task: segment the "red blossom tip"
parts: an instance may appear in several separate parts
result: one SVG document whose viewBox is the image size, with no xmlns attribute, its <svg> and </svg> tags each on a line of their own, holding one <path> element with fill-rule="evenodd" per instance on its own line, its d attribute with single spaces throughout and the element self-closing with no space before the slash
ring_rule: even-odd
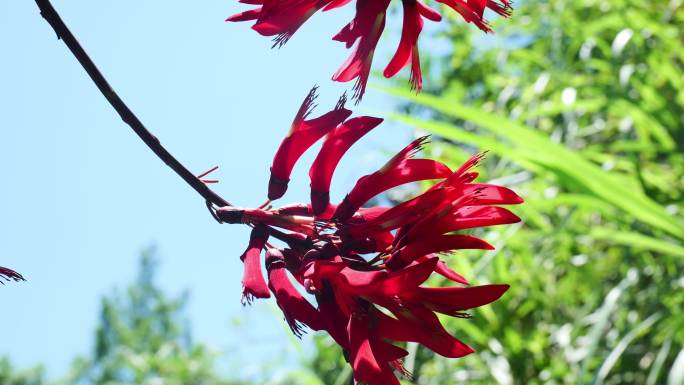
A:
<svg viewBox="0 0 684 385">
<path fill-rule="evenodd" d="M 338 102 L 335 109 L 317 118 L 307 120 L 315 105 L 317 87 L 314 87 L 306 97 L 294 119 L 287 137 L 283 140 L 274 157 L 271 169 L 271 176 L 268 188 L 268 198 L 272 201 L 283 196 L 287 189 L 290 176 L 295 164 L 305 151 L 320 139 L 334 129 L 351 115 L 351 111 L 344 108 L 346 97 L 343 95 Z"/>
<path fill-rule="evenodd" d="M 3 280 L 10 281 L 25 281 L 25 278 L 19 273 L 11 269 L 0 266 L 0 283 L 3 283 Z"/>
<path fill-rule="evenodd" d="M 251 232 L 249 246 L 240 258 L 244 262 L 243 285 L 243 304 L 251 304 L 254 298 L 269 298 L 270 294 L 261 270 L 260 255 L 269 237 L 266 227 L 262 225 L 256 225 Z"/>
<path fill-rule="evenodd" d="M 392 0 L 357 0 L 353 19 L 333 36 L 333 40 L 344 43 L 347 49 L 354 50 L 332 77 L 334 81 L 346 82 L 354 81 L 353 97 L 358 104 L 365 92 L 375 53 L 385 27 L 387 10 Z M 226 21 L 254 21 L 253 30 L 262 35 L 275 37 L 273 47 L 282 47 L 306 21 L 320 10 L 327 11 L 347 5 L 352 0 L 284 0 L 252 1 L 243 1 L 243 3 L 256 5 L 256 8 L 229 17 Z M 402 0 L 403 18 L 400 41 L 395 53 L 383 72 L 386 77 L 392 77 L 410 63 L 411 69 L 409 78 L 412 88 L 419 92 L 422 87 L 422 77 L 418 43 L 425 19 L 435 22 L 443 20 L 441 14 L 420 0 Z M 472 23 L 486 33 L 493 31 L 484 17 L 485 10 L 489 9 L 503 17 L 510 17 L 512 10 L 512 2 L 508 0 L 436 0 L 459 14 L 468 23 Z"/>
</svg>

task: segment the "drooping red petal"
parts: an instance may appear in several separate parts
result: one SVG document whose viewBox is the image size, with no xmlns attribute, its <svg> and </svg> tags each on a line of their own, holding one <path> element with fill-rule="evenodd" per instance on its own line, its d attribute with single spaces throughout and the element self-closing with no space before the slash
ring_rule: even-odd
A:
<svg viewBox="0 0 684 385">
<path fill-rule="evenodd" d="M 460 312 L 485 305 L 493 302 L 500 298 L 508 289 L 510 285 L 484 285 L 464 288 L 460 287 L 451 287 L 429 288 L 419 287 L 411 295 L 413 299 L 433 310 L 448 315 L 456 315 Z"/>
<path fill-rule="evenodd" d="M 344 351 L 349 351 L 348 321 L 350 314 L 345 314 L 337 304 L 338 303 L 334 289 L 328 280 L 324 280 L 322 290 L 316 294 L 316 298 L 318 305 L 321 318 L 326 330 L 335 341 Z"/>
<path fill-rule="evenodd" d="M 388 78 L 392 77 L 410 62 L 412 63 L 410 80 L 412 88 L 418 90 L 422 89 L 422 78 L 420 64 L 419 53 L 417 44 L 418 38 L 423 27 L 423 21 L 418 9 L 418 5 L 416 0 L 402 0 L 404 13 L 402 33 L 398 49 L 384 71 L 384 76 Z"/>
<path fill-rule="evenodd" d="M 410 377 L 410 373 L 405 369 L 401 360 L 404 356 L 409 355 L 407 351 L 384 340 L 377 335 L 377 331 L 373 331 L 374 326 L 371 326 L 370 344 L 374 355 L 377 359 L 382 372 L 383 381 L 380 383 L 383 385 L 401 385 L 400 381 L 397 378 L 392 370 L 393 368 L 406 377 Z"/>
<path fill-rule="evenodd" d="M 314 87 L 306 98 L 292 124 L 290 131 L 281 144 L 274 158 L 271 169 L 271 176 L 269 181 L 268 196 L 270 200 L 278 199 L 285 194 L 293 167 L 302 154 L 316 142 L 350 116 L 351 111 L 344 107 L 344 98 L 342 98 L 334 110 L 314 119 L 305 120 L 313 109 L 316 96 L 316 89 Z"/>
<path fill-rule="evenodd" d="M 286 43 L 297 30 L 314 14 L 319 10 L 328 4 L 331 0 L 273 0 L 264 2 L 264 6 L 260 10 L 258 19 L 252 29 L 265 36 L 276 36 L 274 46 L 281 46 Z M 231 21 L 243 21 L 241 20 L 228 20 Z"/>
<path fill-rule="evenodd" d="M 386 12 L 391 0 L 356 0 L 356 14 L 353 20 L 342 29 L 333 39 L 345 43 L 348 49 L 358 40 L 359 41 L 353 52 L 333 76 L 333 81 L 345 82 L 357 79 L 354 89 L 354 96 L 357 101 L 361 99 L 365 91 L 367 81 L 369 76 L 374 53 L 380 37 L 385 27 Z"/>
<path fill-rule="evenodd" d="M 268 250 L 266 258 L 266 262 L 269 276 L 269 288 L 274 295 L 277 303 L 282 311 L 287 322 L 294 334 L 299 338 L 305 331 L 303 325 L 307 326 L 313 330 L 321 330 L 323 326 L 319 312 L 302 296 L 292 284 L 287 275 L 285 262 L 282 253 L 278 250 L 273 248 Z"/>
<path fill-rule="evenodd" d="M 330 185 L 334 171 L 342 157 L 352 145 L 367 133 L 381 123 L 383 119 L 365 116 L 349 119 L 330 133 L 329 133 L 310 169 L 309 174 L 311 181 L 311 199 L 313 211 L 315 215 L 319 215 L 325 211 L 329 203 L 329 193 Z"/>
<path fill-rule="evenodd" d="M 370 340 L 372 349 L 374 353 L 378 358 L 379 361 L 386 362 L 395 361 L 400 359 L 408 355 L 408 353 L 406 350 L 394 345 L 379 338 L 371 336 Z"/>
<path fill-rule="evenodd" d="M 418 11 L 420 15 L 432 21 L 437 22 L 441 21 L 442 19 L 441 14 L 440 16 L 439 12 L 425 4 L 423 1 L 419 0 L 416 1 L 417 5 Z"/>
<path fill-rule="evenodd" d="M 466 235 L 446 234 L 441 235 L 429 236 L 412 242 L 393 253 L 386 263 L 387 267 L 392 269 L 396 269 L 407 265 L 418 258 L 429 254 L 445 252 L 458 249 L 478 249 L 491 250 L 495 248 L 490 244 L 478 238 Z"/>
<path fill-rule="evenodd" d="M 240 257 L 244 264 L 244 269 L 242 282 L 243 286 L 243 303 L 251 303 L 254 297 L 259 298 L 270 298 L 269 290 L 261 270 L 261 266 L 260 255 L 269 237 L 267 229 L 261 225 L 257 225 L 252 230 L 248 247 L 244 253 Z"/>
<path fill-rule="evenodd" d="M 371 347 L 369 336 L 369 321 L 367 315 L 359 312 L 351 315 L 348 326 L 349 344 L 352 366 L 355 380 L 360 383 L 367 384 L 384 384 L 383 375 L 383 371 Z"/>
</svg>

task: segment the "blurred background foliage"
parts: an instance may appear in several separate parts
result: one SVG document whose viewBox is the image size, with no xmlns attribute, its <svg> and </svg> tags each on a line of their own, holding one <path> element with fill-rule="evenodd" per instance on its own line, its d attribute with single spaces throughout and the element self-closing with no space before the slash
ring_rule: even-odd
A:
<svg viewBox="0 0 684 385">
<path fill-rule="evenodd" d="M 498 248 L 491 252 L 460 252 L 447 258 L 451 266 L 475 283 L 502 282 L 512 287 L 500 301 L 473 312 L 473 319 L 445 319 L 448 330 L 477 349 L 477 353 L 460 360 L 445 359 L 411 343 L 406 364 L 417 384 L 593 384 L 684 385 L 684 218 L 684 9 L 680 0 L 646 2 L 633 0 L 525 0 L 517 4 L 513 21 L 495 20 L 496 35 L 485 36 L 450 12 L 443 12 L 454 21 L 442 23 L 420 42 L 427 88 L 419 95 L 408 91 L 404 82 L 384 84 L 381 89 L 397 98 L 400 108 L 388 117 L 416 129 L 416 134 L 433 133 L 430 154 L 455 167 L 476 151 L 490 151 L 480 170 L 480 181 L 491 181 L 511 187 L 527 200 L 514 210 L 525 220 L 522 224 L 476 232 Z M 168 299 L 153 283 L 155 260 L 146 255 L 137 281 L 125 292 L 104 298 L 92 356 L 77 358 L 67 380 L 47 382 L 40 367 L 18 372 L 7 359 L 0 360 L 0 384 L 17 385 L 67 384 L 237 384 L 218 374 L 214 364 L 217 355 L 191 339 L 183 313 L 185 298 Z M 351 385 L 351 373 L 338 348 L 325 336 L 316 336 L 314 357 L 304 359 L 302 368 L 267 384 Z M 408 188 L 388 196 L 394 200 L 413 192 Z"/>
<path fill-rule="evenodd" d="M 171 299 L 155 284 L 157 261 L 154 250 L 150 249 L 142 255 L 137 279 L 123 292 L 117 290 L 102 299 L 98 325 L 94 335 L 94 344 L 91 355 L 74 358 L 70 373 L 65 378 L 57 380 L 47 380 L 41 367 L 24 370 L 15 370 L 7 358 L 0 360 L 0 384 L 5 385 L 196 385 L 244 385 L 240 381 L 225 380 L 225 374 L 220 374 L 215 364 L 219 353 L 210 351 L 206 346 L 193 342 L 185 310 L 187 294 Z"/>
</svg>

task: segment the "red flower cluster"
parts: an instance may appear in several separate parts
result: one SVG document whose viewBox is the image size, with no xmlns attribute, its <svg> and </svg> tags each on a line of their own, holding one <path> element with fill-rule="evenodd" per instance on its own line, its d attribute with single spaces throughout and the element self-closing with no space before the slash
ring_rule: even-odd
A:
<svg viewBox="0 0 684 385">
<path fill-rule="evenodd" d="M 3 283 L 3 281 L 8 281 L 12 280 L 16 281 L 20 281 L 24 280 L 23 276 L 17 272 L 8 268 L 7 268 L 0 266 L 0 283 Z"/>
<path fill-rule="evenodd" d="M 379 170 L 361 178 L 339 205 L 330 204 L 329 187 L 336 166 L 347 150 L 359 139 L 381 123 L 382 119 L 366 116 L 348 119 L 351 113 L 344 105 L 344 96 L 334 110 L 316 118 L 308 119 L 315 101 L 315 88 L 307 97 L 274 158 L 268 188 L 269 202 L 257 210 L 228 207 L 217 209 L 216 218 L 229 223 L 245 223 L 253 226 L 249 245 L 241 258 L 244 263 L 243 299 L 274 297 L 293 332 L 299 337 L 306 328 L 325 331 L 341 346 L 353 370 L 356 381 L 367 385 L 400 384 L 394 373 L 407 374 L 400 361 L 408 352 L 392 342 L 417 342 L 445 357 L 461 357 L 474 351 L 470 347 L 449 334 L 440 323 L 437 313 L 458 317 L 468 317 L 465 311 L 497 300 L 509 287 L 501 284 L 466 287 L 468 281 L 445 264 L 437 255 L 459 249 L 493 249 L 491 245 L 480 239 L 457 232 L 478 227 L 515 223 L 519 218 L 499 205 L 518 204 L 523 201 L 516 193 L 502 186 L 474 183 L 478 173 L 472 170 L 481 159 L 482 155 L 476 155 L 455 171 L 438 161 L 413 158 L 427 140 L 425 136 L 414 141 L 392 158 Z M 269 208 L 270 201 L 282 197 L 287 190 L 290 174 L 299 157 L 316 142 L 325 137 L 323 144 L 309 171 L 311 183 L 311 204 L 290 204 L 277 209 Z M 437 180 L 436 184 L 420 195 L 393 207 L 361 207 L 373 197 L 398 185 L 424 180 Z M 268 244 L 269 226 L 283 228 L 292 239 L 287 248 L 277 248 Z M 422 286 L 434 272 L 455 283 L 452 287 L 437 288 Z M 315 297 L 317 305 L 310 303 L 296 288 L 287 272 L 297 284 Z M 262 274 L 260 255 L 264 248 L 268 281 Z"/>
<path fill-rule="evenodd" d="M 355 95 L 359 100 L 364 92 L 369 75 L 374 52 L 385 26 L 386 14 L 391 0 L 356 0 L 356 14 L 352 21 L 343 28 L 333 39 L 345 43 L 347 49 L 357 44 L 352 54 L 333 76 L 333 80 L 343 82 L 357 79 L 355 87 Z M 261 6 L 232 16 L 226 21 L 255 21 L 252 29 L 265 36 L 275 36 L 275 46 L 281 46 L 318 10 L 326 11 L 347 5 L 352 0 L 239 0 L 243 3 Z M 422 87 L 422 81 L 417 43 L 419 35 L 423 27 L 423 18 L 435 21 L 441 21 L 441 15 L 420 0 L 402 0 L 404 14 L 401 40 L 394 56 L 384 71 L 384 76 L 390 78 L 411 62 L 411 85 L 418 90 Z M 511 0 L 437 0 L 460 14 L 467 22 L 476 24 L 481 30 L 487 32 L 492 31 L 484 18 L 484 13 L 487 8 L 505 17 L 511 15 Z"/>
</svg>

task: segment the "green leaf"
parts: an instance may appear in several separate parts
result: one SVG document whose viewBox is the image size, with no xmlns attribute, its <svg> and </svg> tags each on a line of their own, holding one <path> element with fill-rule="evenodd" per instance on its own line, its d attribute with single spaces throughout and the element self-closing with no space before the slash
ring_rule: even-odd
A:
<svg viewBox="0 0 684 385">
<path fill-rule="evenodd" d="M 509 157 L 527 168 L 532 164 L 556 175 L 568 189 L 589 193 L 618 208 L 640 221 L 658 228 L 680 239 L 684 239 L 684 224 L 667 213 L 662 206 L 651 200 L 640 191 L 628 188 L 629 184 L 624 176 L 609 173 L 584 158 L 580 154 L 552 141 L 534 129 L 497 115 L 465 106 L 455 101 L 447 100 L 425 94 L 416 95 L 406 90 L 395 88 L 380 88 L 391 94 L 411 101 L 417 104 L 434 109 L 447 117 L 467 121 L 497 136 L 499 140 L 470 133 L 451 125 L 431 120 L 418 119 L 404 115 L 399 120 L 456 141 L 460 141 L 486 148 L 504 157 Z"/>
</svg>

